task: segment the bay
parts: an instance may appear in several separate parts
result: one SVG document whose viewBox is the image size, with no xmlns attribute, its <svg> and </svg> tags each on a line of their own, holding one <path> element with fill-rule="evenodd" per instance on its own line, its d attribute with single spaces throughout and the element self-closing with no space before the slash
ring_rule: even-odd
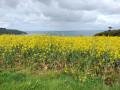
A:
<svg viewBox="0 0 120 90">
<path fill-rule="evenodd" d="M 27 33 L 27 35 L 35 35 L 33 34 L 42 35 L 48 35 L 46 34 L 58 36 L 63 36 L 64 33 L 64 36 L 76 37 L 83 36 L 92 36 L 97 33 L 99 33 L 104 31 L 106 30 L 81 30 L 79 31 L 26 31 Z"/>
</svg>

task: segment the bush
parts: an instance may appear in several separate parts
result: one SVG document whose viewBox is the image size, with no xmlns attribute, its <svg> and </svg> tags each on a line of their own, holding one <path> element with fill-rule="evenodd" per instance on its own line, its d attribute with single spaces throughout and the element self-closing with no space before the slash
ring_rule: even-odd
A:
<svg viewBox="0 0 120 90">
<path fill-rule="evenodd" d="M 98 33 L 93 36 L 120 36 L 120 29 L 116 30 L 110 30 L 99 33 Z"/>
</svg>

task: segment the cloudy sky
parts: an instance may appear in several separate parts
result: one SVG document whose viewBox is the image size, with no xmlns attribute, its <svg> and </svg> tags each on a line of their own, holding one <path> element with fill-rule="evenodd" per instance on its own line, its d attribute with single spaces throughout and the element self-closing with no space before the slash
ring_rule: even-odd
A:
<svg viewBox="0 0 120 90">
<path fill-rule="evenodd" d="M 0 27 L 10 28 L 22 30 L 27 31 L 50 30 L 107 30 L 109 26 L 113 27 L 115 29 L 119 29 L 120 27 L 120 0 L 0 0 Z"/>
</svg>

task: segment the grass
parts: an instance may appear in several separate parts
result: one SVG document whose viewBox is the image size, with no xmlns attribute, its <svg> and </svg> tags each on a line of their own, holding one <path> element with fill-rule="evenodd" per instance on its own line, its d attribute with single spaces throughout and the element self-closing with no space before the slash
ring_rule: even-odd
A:
<svg viewBox="0 0 120 90">
<path fill-rule="evenodd" d="M 100 78 L 95 78 L 91 80 L 85 81 L 87 82 L 82 83 L 77 80 L 76 80 L 71 77 L 70 76 L 59 73 L 54 77 L 48 77 L 39 75 L 31 74 L 30 74 L 29 70 L 25 71 L 19 71 L 15 72 L 11 71 L 12 70 L 5 72 L 7 71 L 1 70 L 0 73 L 0 90 L 120 90 L 120 86 L 110 87 L 111 86 L 106 86 L 102 83 Z M 51 75 L 51 73 L 46 73 L 49 75 Z"/>
</svg>

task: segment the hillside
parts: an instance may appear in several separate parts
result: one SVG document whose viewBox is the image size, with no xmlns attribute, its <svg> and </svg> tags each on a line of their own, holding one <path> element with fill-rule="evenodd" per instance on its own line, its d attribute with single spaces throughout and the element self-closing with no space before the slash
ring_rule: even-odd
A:
<svg viewBox="0 0 120 90">
<path fill-rule="evenodd" d="M 93 36 L 120 36 L 120 29 L 116 30 L 110 30 L 99 33 L 98 33 Z"/>
<path fill-rule="evenodd" d="M 23 34 L 28 34 L 25 32 L 21 31 L 12 29 L 0 28 L 0 35 L 5 34 L 12 34 L 19 35 L 25 33 Z"/>
</svg>

